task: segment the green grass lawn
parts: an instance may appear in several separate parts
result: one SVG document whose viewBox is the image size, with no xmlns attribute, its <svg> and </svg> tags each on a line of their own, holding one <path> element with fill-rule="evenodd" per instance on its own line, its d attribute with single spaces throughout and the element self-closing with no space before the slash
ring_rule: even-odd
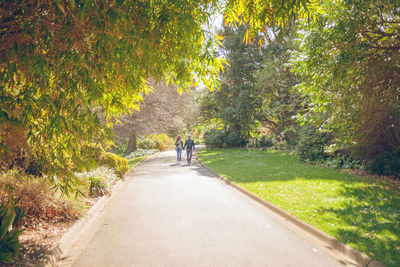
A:
<svg viewBox="0 0 400 267">
<path fill-rule="evenodd" d="M 299 218 L 374 258 L 387 266 L 400 266 L 400 191 L 399 186 L 393 186 L 394 181 L 372 178 L 360 177 L 335 169 L 319 166 L 308 165 L 299 161 L 295 155 L 272 151 L 249 151 L 245 149 L 210 150 L 206 149 L 199 152 L 198 156 L 201 161 L 211 169 L 253 193 L 276 205 Z"/>
</svg>

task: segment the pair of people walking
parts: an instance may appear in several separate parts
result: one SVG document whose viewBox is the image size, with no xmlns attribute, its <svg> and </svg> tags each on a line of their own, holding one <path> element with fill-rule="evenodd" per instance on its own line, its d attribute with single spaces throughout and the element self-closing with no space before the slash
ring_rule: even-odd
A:
<svg viewBox="0 0 400 267">
<path fill-rule="evenodd" d="M 177 165 L 180 165 L 181 163 L 181 159 L 182 151 L 186 149 L 187 160 L 187 164 L 190 166 L 191 165 L 192 153 L 192 152 L 195 148 L 194 140 L 191 138 L 191 134 L 189 134 L 187 139 L 184 145 L 180 136 L 178 136 L 175 142 L 175 149 L 177 152 Z"/>
</svg>

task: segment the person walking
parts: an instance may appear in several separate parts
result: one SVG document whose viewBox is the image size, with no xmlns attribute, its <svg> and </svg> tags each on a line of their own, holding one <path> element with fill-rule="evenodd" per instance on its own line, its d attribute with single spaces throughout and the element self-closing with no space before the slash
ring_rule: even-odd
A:
<svg viewBox="0 0 400 267">
<path fill-rule="evenodd" d="M 183 147 L 183 143 L 181 139 L 181 136 L 178 136 L 175 142 L 175 149 L 177 152 L 177 165 L 180 165 L 181 163 L 181 158 Z"/>
<path fill-rule="evenodd" d="M 192 148 L 194 151 L 195 147 L 194 141 L 195 140 L 191 139 L 191 133 L 190 135 L 189 133 L 188 138 L 185 142 L 185 145 L 183 147 L 184 151 L 186 148 L 187 162 L 189 166 L 191 165 L 192 153 Z"/>
</svg>

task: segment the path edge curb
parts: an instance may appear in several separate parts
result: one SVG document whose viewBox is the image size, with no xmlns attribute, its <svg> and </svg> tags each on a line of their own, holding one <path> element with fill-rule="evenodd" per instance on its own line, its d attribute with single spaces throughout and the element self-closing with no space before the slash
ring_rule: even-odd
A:
<svg viewBox="0 0 400 267">
<path fill-rule="evenodd" d="M 126 180 L 125 176 L 141 165 L 142 163 L 147 161 L 155 157 L 160 152 L 156 152 L 151 154 L 144 159 L 140 161 L 135 165 L 130 168 L 124 176 L 124 178 L 121 179 L 113 186 L 111 195 L 105 195 L 99 198 L 95 203 L 87 212 L 84 216 L 74 223 L 72 227 L 66 232 L 56 244 L 55 246 L 45 257 L 35 264 L 36 267 L 47 267 L 60 266 L 60 262 L 63 258 L 67 252 L 75 243 L 78 239 L 81 234 L 89 228 L 94 223 L 97 218 L 97 215 L 109 202 L 119 191 L 122 187 Z"/>
<path fill-rule="evenodd" d="M 326 233 L 303 221 L 291 214 L 283 210 L 277 206 L 252 193 L 240 186 L 229 180 L 225 177 L 219 174 L 212 170 L 208 167 L 198 158 L 196 153 L 196 158 L 200 165 L 206 169 L 218 178 L 224 182 L 228 185 L 232 187 L 256 201 L 284 219 L 295 225 L 319 240 L 325 244 L 329 245 L 331 248 L 355 261 L 359 266 L 366 267 L 385 267 L 384 265 L 377 261 L 371 258 L 367 255 L 359 251 L 340 241 L 334 237 Z"/>
</svg>

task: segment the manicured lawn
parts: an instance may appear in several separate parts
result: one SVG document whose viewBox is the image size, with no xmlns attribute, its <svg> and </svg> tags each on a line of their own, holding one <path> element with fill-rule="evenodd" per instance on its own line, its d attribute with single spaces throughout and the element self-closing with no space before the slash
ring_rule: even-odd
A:
<svg viewBox="0 0 400 267">
<path fill-rule="evenodd" d="M 198 156 L 201 161 L 214 171 L 301 219 L 374 258 L 387 266 L 400 266 L 400 191 L 399 186 L 393 186 L 394 181 L 382 180 L 375 178 L 358 177 L 342 171 L 325 167 L 308 165 L 299 161 L 295 155 L 272 151 L 249 151 L 245 149 L 210 150 L 206 149 L 199 152 Z"/>
</svg>

